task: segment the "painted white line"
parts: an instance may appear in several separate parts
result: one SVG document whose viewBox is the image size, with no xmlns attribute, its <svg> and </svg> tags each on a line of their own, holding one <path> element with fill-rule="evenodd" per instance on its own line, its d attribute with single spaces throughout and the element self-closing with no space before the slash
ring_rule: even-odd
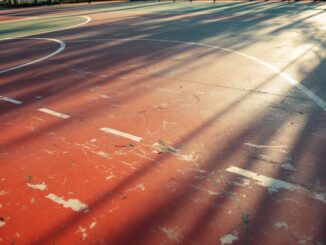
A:
<svg viewBox="0 0 326 245">
<path fill-rule="evenodd" d="M 323 99 L 319 97 L 303 85 L 298 81 L 293 78 L 287 73 L 282 71 L 278 68 L 260 59 L 242 52 L 233 50 L 228 48 L 219 47 L 219 46 L 203 44 L 194 42 L 177 41 L 173 40 L 153 39 L 131 38 L 111 38 L 109 39 L 86 39 L 71 41 L 69 42 L 80 42 L 103 41 L 115 41 L 119 40 L 124 41 L 139 41 L 160 42 L 175 43 L 182 44 L 199 46 L 206 47 L 214 49 L 221 50 L 228 52 L 233 53 L 251 60 L 263 66 L 269 70 L 283 78 L 287 82 L 302 92 L 313 101 L 321 108 L 326 111 L 326 103 Z"/>
<path fill-rule="evenodd" d="M 143 139 L 141 137 L 135 136 L 128 133 L 126 133 L 110 128 L 101 128 L 100 130 L 104 132 L 119 136 L 130 139 L 137 142 L 139 142 Z"/>
<path fill-rule="evenodd" d="M 31 61 L 27 63 L 12 67 L 7 69 L 1 70 L 0 69 L 0 74 L 19 69 L 36 63 L 43 61 L 52 57 L 58 54 L 64 50 L 66 46 L 65 43 L 60 40 L 56 39 L 48 38 L 24 38 L 22 39 L 33 40 L 46 40 L 58 43 L 60 45 L 58 49 L 48 55 L 38 59 Z"/>
<path fill-rule="evenodd" d="M 277 192 L 281 189 L 285 189 L 291 191 L 297 191 L 307 195 L 316 200 L 326 203 L 326 194 L 322 193 L 318 193 L 310 190 L 300 185 L 296 184 L 289 183 L 284 181 L 272 178 L 262 175 L 260 175 L 254 172 L 233 166 L 227 168 L 226 171 L 232 173 L 242 176 L 255 181 L 254 183 L 260 186 L 265 187 L 267 188 L 270 193 Z"/>
<path fill-rule="evenodd" d="M 86 21 L 75 25 L 66 27 L 53 30 L 40 32 L 29 34 L 21 35 L 10 37 L 0 39 L 0 41 L 3 40 L 7 40 L 20 38 L 24 37 L 33 36 L 41 34 L 50 33 L 65 30 L 78 27 L 88 23 L 92 20 L 90 17 L 86 16 L 78 16 L 76 17 L 81 17 L 86 19 Z M 52 16 L 55 17 L 59 17 L 57 16 Z"/>
<path fill-rule="evenodd" d="M 0 100 L 1 100 L 15 104 L 17 104 L 18 105 L 23 103 L 24 102 L 14 99 L 8 97 L 0 96 Z"/>
<path fill-rule="evenodd" d="M 249 143 L 245 143 L 244 145 L 260 149 L 265 148 L 287 148 L 287 146 L 279 145 L 260 145 Z"/>
<path fill-rule="evenodd" d="M 67 119 L 71 116 L 67 115 L 51 110 L 46 108 L 40 108 L 36 110 L 55 116 L 60 118 Z"/>
</svg>

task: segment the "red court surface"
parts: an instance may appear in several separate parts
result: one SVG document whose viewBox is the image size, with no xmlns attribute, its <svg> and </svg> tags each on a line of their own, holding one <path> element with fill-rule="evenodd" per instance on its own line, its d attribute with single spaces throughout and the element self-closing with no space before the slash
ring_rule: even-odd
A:
<svg viewBox="0 0 326 245">
<path fill-rule="evenodd" d="M 326 245 L 326 81 L 325 4 L 303 3 L 287 3 L 239 2 L 214 4 L 209 2 L 187 3 L 158 2 L 146 3 L 100 3 L 20 9 L 3 9 L 1 13 L 7 16 L 40 17 L 40 24 L 47 15 L 84 16 L 80 24 L 40 32 L 36 35 L 20 34 L 13 38 L 6 28 L 1 41 L 0 64 L 0 244 L 231 244 L 260 245 L 291 244 Z M 12 33 L 21 31 L 19 25 L 12 29 Z"/>
</svg>

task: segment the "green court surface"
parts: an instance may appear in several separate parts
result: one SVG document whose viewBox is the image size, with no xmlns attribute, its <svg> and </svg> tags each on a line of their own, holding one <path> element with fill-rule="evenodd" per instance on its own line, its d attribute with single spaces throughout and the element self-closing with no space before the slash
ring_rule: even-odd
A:
<svg viewBox="0 0 326 245">
<path fill-rule="evenodd" d="M 54 31 L 66 28 L 80 24 L 88 20 L 84 17 L 80 16 L 61 16 L 57 17 L 51 17 L 41 18 L 30 20 L 20 21 L 9 23 L 11 22 L 7 22 L 0 24 L 0 39 L 9 38 L 13 38 L 33 35 L 45 33 Z"/>
</svg>

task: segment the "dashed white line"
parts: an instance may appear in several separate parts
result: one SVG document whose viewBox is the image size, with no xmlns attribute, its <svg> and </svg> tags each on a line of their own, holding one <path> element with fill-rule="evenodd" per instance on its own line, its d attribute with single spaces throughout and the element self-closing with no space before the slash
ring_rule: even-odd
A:
<svg viewBox="0 0 326 245">
<path fill-rule="evenodd" d="M 67 119 L 71 116 L 64 114 L 60 113 L 46 108 L 40 108 L 36 110 L 52 115 L 63 119 Z"/>
<path fill-rule="evenodd" d="M 285 189 L 291 191 L 297 191 L 301 193 L 305 194 L 314 199 L 320 201 L 324 203 L 326 203 L 326 194 L 322 193 L 315 192 L 308 189 L 303 186 L 296 184 L 289 183 L 284 181 L 272 178 L 262 175 L 260 175 L 254 172 L 233 166 L 230 167 L 226 169 L 226 171 L 232 173 L 237 174 L 255 181 L 254 183 L 260 186 L 265 187 L 267 188 L 270 193 L 277 192 L 281 189 Z"/>
<path fill-rule="evenodd" d="M 15 104 L 17 104 L 18 105 L 23 103 L 23 102 L 18 100 L 3 96 L 0 96 L 0 100 L 1 100 Z"/>
<path fill-rule="evenodd" d="M 143 139 L 142 138 L 128 133 L 122 132 L 121 131 L 110 128 L 100 128 L 101 131 L 112 134 L 118 136 L 119 136 L 130 139 L 134 141 L 139 142 Z"/>
</svg>

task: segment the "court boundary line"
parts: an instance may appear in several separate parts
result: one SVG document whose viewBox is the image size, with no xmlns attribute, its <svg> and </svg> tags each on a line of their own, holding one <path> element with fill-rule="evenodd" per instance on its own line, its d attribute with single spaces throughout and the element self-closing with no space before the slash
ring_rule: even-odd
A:
<svg viewBox="0 0 326 245">
<path fill-rule="evenodd" d="M 159 42 L 174 43 L 206 47 L 218 50 L 222 50 L 231 53 L 233 53 L 246 58 L 255 62 L 263 66 L 274 73 L 281 77 L 290 84 L 295 87 L 303 93 L 318 105 L 322 109 L 326 112 L 326 102 L 306 87 L 292 77 L 287 73 L 276 67 L 268 63 L 263 60 L 251 55 L 238 51 L 228 48 L 224 48 L 219 46 L 200 43 L 183 41 L 160 39 L 133 38 L 106 38 L 104 39 L 90 39 L 72 40 L 67 42 L 81 42 L 104 41 L 140 41 Z"/>
<path fill-rule="evenodd" d="M 58 39 L 48 38 L 16 38 L 14 39 L 21 40 L 46 40 L 58 43 L 60 45 L 58 49 L 51 53 L 45 56 L 38 59 L 36 59 L 26 63 L 12 67 L 2 70 L 0 70 L 0 74 L 4 74 L 4 73 L 19 69 L 30 65 L 35 64 L 50 58 L 60 53 L 65 49 L 66 45 L 64 42 Z M 1 39 L 0 41 L 2 41 Z"/>
</svg>

